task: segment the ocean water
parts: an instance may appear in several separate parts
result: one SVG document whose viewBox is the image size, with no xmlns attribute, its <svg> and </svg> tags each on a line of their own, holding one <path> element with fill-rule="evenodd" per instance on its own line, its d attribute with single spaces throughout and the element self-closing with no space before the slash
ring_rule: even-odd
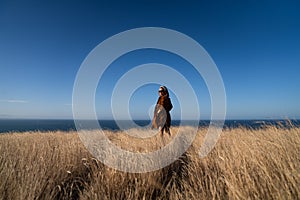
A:
<svg viewBox="0 0 300 200">
<path fill-rule="evenodd" d="M 33 119 L 0 119 L 0 133 L 13 132 L 39 131 L 67 131 L 76 130 L 76 128 L 73 120 L 55 120 Z M 225 127 L 233 128 L 236 127 L 244 127 L 248 128 L 257 129 L 262 127 L 266 125 L 271 125 L 289 127 L 292 122 L 293 126 L 300 127 L 300 120 L 290 120 L 289 122 L 285 120 L 226 120 L 224 126 Z M 102 129 L 111 130 L 118 130 L 120 129 L 117 124 L 114 120 L 100 120 L 99 123 Z M 188 121 L 172 120 L 172 126 L 186 125 L 190 125 L 195 124 L 195 121 Z M 138 125 L 146 128 L 150 126 L 150 120 L 135 120 L 134 122 Z M 204 127 L 209 126 L 210 122 L 209 120 L 201 120 L 199 123 L 199 127 Z M 123 121 L 123 124 L 126 124 L 126 121 Z M 133 128 L 129 126 L 126 128 Z"/>
</svg>

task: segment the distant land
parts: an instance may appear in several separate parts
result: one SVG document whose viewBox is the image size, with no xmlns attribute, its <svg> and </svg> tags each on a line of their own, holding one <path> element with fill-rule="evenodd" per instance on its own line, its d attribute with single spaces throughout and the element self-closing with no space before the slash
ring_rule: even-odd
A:
<svg viewBox="0 0 300 200">
<path fill-rule="evenodd" d="M 0 133 L 9 132 L 15 132 L 38 131 L 68 131 L 77 130 L 73 119 L 69 119 L 8 119 L 0 119 Z M 300 126 L 300 120 L 298 119 L 291 120 L 281 119 L 272 119 L 264 120 L 260 119 L 252 120 L 242 120 L 225 120 L 224 127 L 234 128 L 235 127 L 242 127 L 256 129 L 268 125 L 287 126 L 291 125 L 298 127 Z M 102 130 L 120 130 L 117 124 L 114 120 L 98 120 Z M 195 124 L 195 120 L 187 120 L 183 121 L 177 120 L 172 120 L 172 126 L 186 125 L 190 125 Z M 151 121 L 149 120 L 133 120 L 137 125 L 143 128 L 149 128 Z M 210 124 L 210 120 L 199 120 L 199 127 L 205 127 Z M 130 124 L 125 128 L 128 129 L 133 128 Z M 124 124 L 124 120 L 122 123 Z"/>
</svg>

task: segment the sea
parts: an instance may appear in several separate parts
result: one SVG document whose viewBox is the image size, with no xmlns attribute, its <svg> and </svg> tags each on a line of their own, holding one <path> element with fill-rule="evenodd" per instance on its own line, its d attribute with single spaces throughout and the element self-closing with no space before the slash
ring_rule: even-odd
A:
<svg viewBox="0 0 300 200">
<path fill-rule="evenodd" d="M 39 131 L 45 132 L 50 131 L 76 131 L 74 120 L 70 119 L 66 120 L 58 119 L 57 120 L 53 119 L 0 119 L 0 133 L 20 132 Z M 300 127 L 300 120 L 284 120 L 281 119 L 277 120 L 225 120 L 223 128 L 228 128 L 243 127 L 251 129 L 259 129 L 269 125 L 288 128 L 293 126 L 294 127 Z M 102 130 L 111 130 L 115 131 L 120 129 L 115 120 L 99 120 L 98 122 Z M 171 126 L 188 125 L 195 124 L 195 121 L 188 121 L 172 120 Z M 134 120 L 135 124 L 143 128 L 149 128 L 151 121 L 149 120 Z M 208 127 L 211 122 L 210 120 L 200 120 L 198 124 L 199 127 Z M 127 126 L 128 130 L 133 127 Z M 122 123 L 124 124 L 124 120 Z"/>
</svg>

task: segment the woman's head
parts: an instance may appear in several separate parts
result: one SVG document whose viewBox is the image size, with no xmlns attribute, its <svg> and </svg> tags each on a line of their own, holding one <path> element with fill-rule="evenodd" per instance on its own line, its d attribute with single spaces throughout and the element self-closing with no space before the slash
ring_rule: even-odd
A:
<svg viewBox="0 0 300 200">
<path fill-rule="evenodd" d="M 160 86 L 159 91 L 158 89 L 159 95 L 160 96 L 167 96 L 168 98 L 169 94 L 168 89 L 164 86 Z"/>
</svg>

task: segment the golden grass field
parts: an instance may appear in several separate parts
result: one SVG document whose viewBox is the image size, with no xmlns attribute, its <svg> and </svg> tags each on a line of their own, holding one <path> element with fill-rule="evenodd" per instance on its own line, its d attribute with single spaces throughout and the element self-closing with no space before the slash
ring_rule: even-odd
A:
<svg viewBox="0 0 300 200">
<path fill-rule="evenodd" d="M 81 142 L 76 132 L 36 132 L 0 134 L 0 199 L 196 199 L 300 199 L 300 128 L 294 127 L 289 128 L 269 126 L 255 130 L 243 128 L 224 129 L 217 144 L 207 157 L 201 159 L 198 155 L 198 151 L 207 129 L 203 128 L 199 129 L 194 143 L 178 161 L 162 169 L 152 172 L 137 174 L 125 173 L 108 168 L 90 155 Z M 113 133 L 106 130 L 106 134 L 110 140 L 124 148 L 141 151 L 145 148 L 156 150 L 162 143 L 159 135 L 149 139 L 137 141 L 121 132 Z M 175 133 L 178 128 L 172 127 L 171 132 Z M 173 138 L 166 136 L 166 140 L 169 141 Z"/>
</svg>

